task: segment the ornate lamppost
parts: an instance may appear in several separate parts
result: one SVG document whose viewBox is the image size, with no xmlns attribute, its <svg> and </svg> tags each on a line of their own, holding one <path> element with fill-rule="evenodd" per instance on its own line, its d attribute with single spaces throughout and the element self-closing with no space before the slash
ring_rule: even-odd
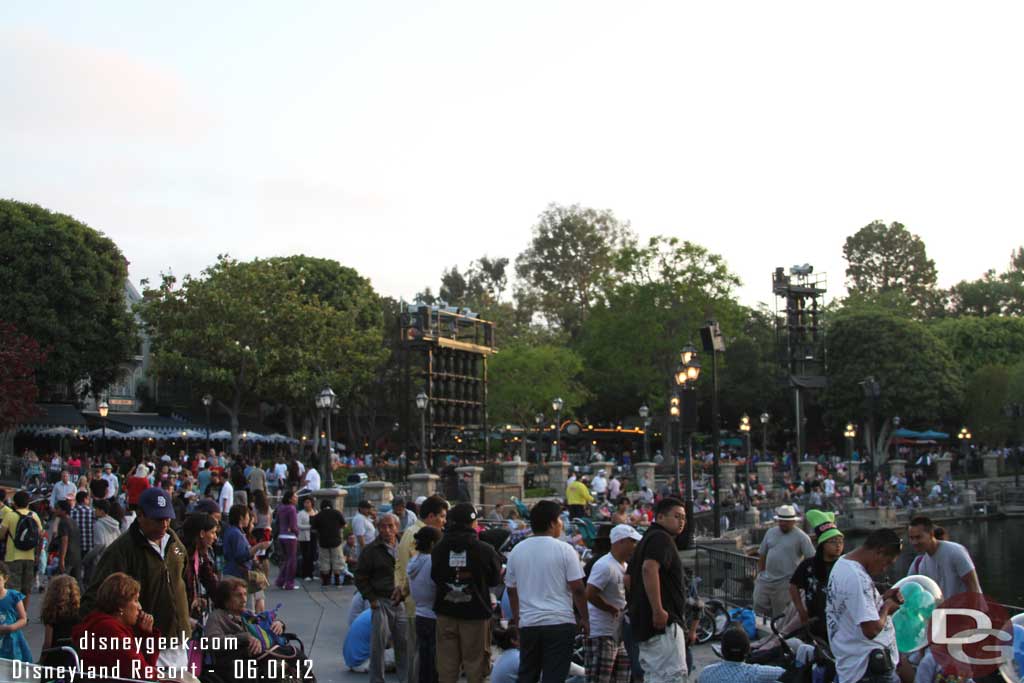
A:
<svg viewBox="0 0 1024 683">
<path fill-rule="evenodd" d="M 554 410 L 556 417 L 556 436 L 555 459 L 557 461 L 562 459 L 561 445 L 560 441 L 561 435 L 561 412 L 565 403 L 562 398 L 556 397 L 552 402 L 552 409 Z"/>
<path fill-rule="evenodd" d="M 326 422 L 326 446 L 321 457 L 323 476 L 333 485 L 334 480 L 331 465 L 330 451 L 332 442 L 331 421 L 331 415 L 337 403 L 337 395 L 330 387 L 325 385 L 316 398 L 316 404 Z"/>
</svg>

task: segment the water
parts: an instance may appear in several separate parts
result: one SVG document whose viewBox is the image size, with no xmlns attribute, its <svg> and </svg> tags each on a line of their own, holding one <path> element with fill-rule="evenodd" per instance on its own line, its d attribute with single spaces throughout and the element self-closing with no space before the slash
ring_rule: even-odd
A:
<svg viewBox="0 0 1024 683">
<path fill-rule="evenodd" d="M 983 592 L 1005 604 L 1024 606 L 1024 581 L 1017 572 L 1024 564 L 1024 518 L 1009 518 L 1001 520 L 953 522 L 941 525 L 947 529 L 947 539 L 964 545 L 969 551 L 975 563 Z M 904 577 L 915 555 L 904 531 L 904 550 L 889 575 L 894 579 Z M 863 537 L 848 539 L 847 552 L 862 543 Z"/>
</svg>

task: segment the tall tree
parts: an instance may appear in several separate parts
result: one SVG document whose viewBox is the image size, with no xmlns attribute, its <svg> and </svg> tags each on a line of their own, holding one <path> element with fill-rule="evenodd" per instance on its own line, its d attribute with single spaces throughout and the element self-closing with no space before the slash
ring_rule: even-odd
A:
<svg viewBox="0 0 1024 683">
<path fill-rule="evenodd" d="M 0 199 L 0 319 L 17 326 L 20 331 L 36 340 L 49 351 L 46 365 L 39 370 L 37 380 L 45 392 L 51 386 L 63 387 L 61 394 L 80 397 L 101 392 L 118 377 L 120 366 L 134 355 L 138 341 L 135 322 L 126 302 L 127 262 L 116 244 L 101 233 L 69 216 L 52 212 L 36 205 Z"/>
<path fill-rule="evenodd" d="M 996 315 L 1024 315 L 1024 248 L 1018 248 L 1012 252 L 1007 270 L 997 275 L 995 269 L 990 269 L 979 279 L 972 281 L 961 281 L 950 290 L 950 311 L 955 315 L 970 315 L 982 317 Z"/>
<path fill-rule="evenodd" d="M 564 400 L 564 414 L 570 414 L 586 400 L 587 394 L 581 382 L 582 362 L 573 351 L 564 347 L 545 345 L 532 346 L 517 345 L 502 350 L 489 361 L 489 413 L 492 423 L 508 421 L 521 425 L 533 425 L 534 415 L 539 412 L 550 416 L 550 403 L 556 396 Z"/>
<path fill-rule="evenodd" d="M 562 330 L 572 339 L 577 338 L 592 307 L 605 300 L 606 293 L 616 279 L 615 266 L 620 250 L 635 243 L 635 238 L 627 224 L 620 223 L 610 211 L 601 211 L 574 205 L 566 207 L 552 203 L 538 218 L 530 245 L 516 260 L 516 271 L 519 281 L 516 297 L 521 307 L 538 312 L 549 324 Z"/>
<path fill-rule="evenodd" d="M 930 330 L 948 347 L 966 378 L 981 368 L 988 365 L 1012 365 L 1019 362 L 1024 362 L 1024 319 L 1016 317 L 993 316 L 982 318 L 968 316 L 940 320 L 929 325 Z"/>
<path fill-rule="evenodd" d="M 33 416 L 38 393 L 36 375 L 48 356 L 36 340 L 19 332 L 14 325 L 0 321 L 0 433 Z"/>
<path fill-rule="evenodd" d="M 986 365 L 972 373 L 967 379 L 964 402 L 966 423 L 970 428 L 977 443 L 993 447 L 1005 445 L 1012 432 L 1011 419 L 1005 414 L 1004 409 L 1008 402 L 1010 375 L 1010 369 L 1002 365 Z"/>
<path fill-rule="evenodd" d="M 911 233 L 900 223 L 894 222 L 887 226 L 882 221 L 874 221 L 847 238 L 843 248 L 843 254 L 848 263 L 846 273 L 848 290 L 853 297 L 877 298 L 882 302 L 904 299 L 919 316 L 927 315 L 935 309 L 941 298 L 936 289 L 937 274 L 934 262 L 928 258 L 924 242 L 916 235 Z"/>
<path fill-rule="evenodd" d="M 905 319 L 883 311 L 838 313 L 830 324 L 827 334 L 828 386 L 823 396 L 826 417 L 833 427 L 857 418 L 869 418 L 869 412 L 860 383 L 868 376 L 872 376 L 880 383 L 879 417 L 901 416 L 906 426 L 927 428 L 939 426 L 944 419 L 954 417 L 959 409 L 964 387 L 960 365 L 948 347 L 922 323 Z"/>
<path fill-rule="evenodd" d="M 356 387 L 372 378 L 372 367 L 380 361 L 380 319 L 372 289 L 357 273 L 328 261 L 298 257 L 240 262 L 222 255 L 216 264 L 204 270 L 200 278 L 186 276 L 179 288 L 175 279 L 166 275 L 158 287 L 145 289 L 139 311 L 151 336 L 154 362 L 158 374 L 176 376 L 190 380 L 197 391 L 213 393 L 221 410 L 229 416 L 236 450 L 239 415 L 245 404 L 259 398 L 303 411 L 310 409 L 316 391 L 327 381 L 342 399 L 356 395 Z"/>
<path fill-rule="evenodd" d="M 740 284 L 738 277 L 729 270 L 723 258 L 694 243 L 666 237 L 653 237 L 643 246 L 631 245 L 620 252 L 615 266 L 622 279 L 607 295 L 607 300 L 596 305 L 585 323 L 576 348 L 584 359 L 586 384 L 594 396 L 587 409 L 598 419 L 618 418 L 645 403 L 657 411 L 665 408 L 680 350 L 688 342 L 697 341 L 710 308 L 727 333 L 739 331 L 745 313 L 732 299 L 733 290 Z"/>
</svg>

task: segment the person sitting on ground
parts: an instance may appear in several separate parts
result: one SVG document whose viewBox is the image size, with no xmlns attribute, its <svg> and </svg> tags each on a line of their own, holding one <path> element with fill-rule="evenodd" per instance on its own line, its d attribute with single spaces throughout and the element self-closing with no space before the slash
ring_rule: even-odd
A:
<svg viewBox="0 0 1024 683">
<path fill-rule="evenodd" d="M 698 683 L 775 683 L 786 671 L 780 667 L 746 663 L 745 660 L 750 650 L 749 637 L 742 627 L 735 625 L 729 627 L 721 637 L 721 650 L 724 661 L 706 666 L 698 676 Z"/>
<path fill-rule="evenodd" d="M 81 595 L 78 583 L 72 576 L 63 575 L 52 578 L 48 583 L 43 599 L 41 614 L 41 621 L 45 627 L 42 651 L 72 643 L 71 637 L 73 628 L 79 621 L 79 614 Z M 52 653 L 41 657 L 38 663 L 42 665 L 60 665 L 66 659 L 62 654 Z"/>
<path fill-rule="evenodd" d="M 154 617 L 142 611 L 139 601 L 141 589 L 140 583 L 123 572 L 116 572 L 105 578 L 96 593 L 93 609 L 72 630 L 72 638 L 77 647 L 85 673 L 96 667 L 120 667 L 121 676 L 152 681 L 158 680 L 156 666 L 159 655 L 157 647 L 160 631 L 154 624 Z M 99 647 L 99 639 L 133 639 L 142 637 L 142 648 Z"/>
</svg>

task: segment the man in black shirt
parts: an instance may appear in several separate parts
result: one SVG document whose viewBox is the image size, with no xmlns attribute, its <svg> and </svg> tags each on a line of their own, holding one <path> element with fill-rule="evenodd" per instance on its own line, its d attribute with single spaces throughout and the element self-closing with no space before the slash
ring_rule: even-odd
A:
<svg viewBox="0 0 1024 683">
<path fill-rule="evenodd" d="M 682 566 L 676 547 L 676 539 L 685 527 L 686 515 L 683 502 L 675 498 L 663 498 L 654 508 L 655 520 L 638 545 L 628 569 L 631 585 L 628 608 L 634 638 L 639 643 L 639 660 L 644 673 L 645 683 L 666 683 L 683 679 L 687 675 L 686 654 L 685 592 Z"/>
<path fill-rule="evenodd" d="M 327 499 L 321 502 L 321 512 L 311 517 L 310 524 L 311 529 L 317 533 L 320 550 L 319 557 L 319 568 L 323 586 L 329 586 L 333 574 L 334 585 L 341 585 L 341 576 L 343 572 L 347 574 L 347 566 L 341 547 L 342 541 L 341 532 L 346 522 L 341 512 L 335 510 Z"/>
</svg>

